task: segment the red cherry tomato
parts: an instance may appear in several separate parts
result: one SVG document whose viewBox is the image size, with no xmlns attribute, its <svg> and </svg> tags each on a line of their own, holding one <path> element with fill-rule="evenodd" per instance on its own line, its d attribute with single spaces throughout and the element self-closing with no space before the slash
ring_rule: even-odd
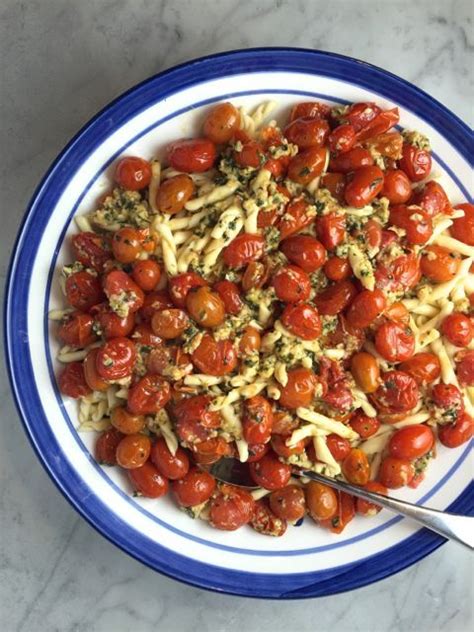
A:
<svg viewBox="0 0 474 632">
<path fill-rule="evenodd" d="M 210 335 L 205 334 L 202 339 L 200 344 L 192 354 L 192 362 L 201 372 L 216 376 L 225 375 L 232 372 L 237 367 L 237 354 L 230 340 L 224 340 L 216 341 Z"/>
<path fill-rule="evenodd" d="M 189 291 L 193 288 L 202 287 L 207 285 L 205 280 L 195 272 L 186 272 L 188 273 L 183 273 L 169 279 L 168 286 L 168 290 L 172 301 L 177 307 L 184 308 L 186 305 L 186 299 Z"/>
<path fill-rule="evenodd" d="M 208 500 L 213 493 L 216 486 L 215 479 L 209 473 L 193 467 L 183 478 L 173 481 L 171 485 L 173 493 L 179 505 L 186 507 L 190 507 L 198 505 Z"/>
<path fill-rule="evenodd" d="M 454 219 L 452 225 L 449 230 L 453 237 L 469 245 L 474 246 L 474 205 L 472 204 L 465 203 L 463 204 L 457 205 L 455 210 L 464 210 L 464 217 L 460 218 Z"/>
<path fill-rule="evenodd" d="M 413 288 L 421 278 L 420 263 L 419 258 L 413 253 L 405 255 L 401 255 L 387 265 L 379 264 L 375 270 L 376 286 L 380 289 L 387 291 L 394 291 L 407 290 Z"/>
<path fill-rule="evenodd" d="M 120 300 L 120 304 L 125 303 L 129 312 L 133 313 L 139 310 L 144 304 L 144 294 L 142 289 L 132 280 L 130 276 L 121 270 L 113 270 L 106 275 L 104 283 L 104 290 L 109 302 L 115 299 Z"/>
<path fill-rule="evenodd" d="M 302 301 L 306 301 L 309 297 L 311 289 L 311 282 L 306 272 L 297 266 L 289 265 L 281 268 L 275 273 L 272 279 L 272 285 L 279 300 L 290 303 L 296 303 Z"/>
<path fill-rule="evenodd" d="M 168 480 L 160 473 L 153 463 L 146 461 L 142 466 L 135 469 L 128 469 L 128 475 L 130 480 L 136 491 L 141 495 L 150 498 L 158 498 L 164 495 L 168 492 L 169 486 Z"/>
<path fill-rule="evenodd" d="M 384 175 L 382 170 L 376 166 L 362 167 L 355 171 L 352 178 L 345 187 L 345 199 L 348 205 L 357 208 L 361 208 L 370 203 L 382 190 L 384 181 Z"/>
<path fill-rule="evenodd" d="M 364 290 L 357 295 L 352 302 L 347 312 L 346 317 L 348 323 L 354 327 L 361 329 L 368 326 L 376 320 L 382 313 L 386 306 L 386 300 L 385 296 L 381 290 L 376 289 L 372 291 L 368 290 Z"/>
<path fill-rule="evenodd" d="M 377 391 L 370 396 L 379 410 L 383 412 L 391 414 L 408 412 L 414 408 L 418 402 L 419 398 L 419 389 L 417 384 L 413 377 L 402 371 L 397 370 L 393 370 L 382 374 L 381 378 L 382 382 Z"/>
<path fill-rule="evenodd" d="M 305 445 L 303 440 L 299 441 L 295 444 L 290 447 L 285 443 L 289 438 L 289 436 L 278 434 L 273 434 L 271 440 L 271 446 L 274 452 L 279 456 L 286 458 L 292 455 L 296 454 L 300 454 L 304 451 Z"/>
<path fill-rule="evenodd" d="M 415 350 L 415 338 L 411 329 L 394 322 L 384 322 L 377 330 L 375 336 L 375 345 L 378 352 L 385 359 L 392 363 L 396 363 L 405 361 L 412 357 Z"/>
<path fill-rule="evenodd" d="M 404 171 L 396 169 L 397 170 L 390 170 L 385 172 L 384 184 L 381 195 L 389 200 L 390 203 L 395 205 L 404 204 L 409 200 L 412 195 L 412 190 L 410 180 Z"/>
<path fill-rule="evenodd" d="M 124 435 L 114 428 L 112 428 L 101 433 L 96 441 L 94 453 L 95 460 L 101 465 L 108 465 L 112 466 L 117 464 L 116 455 L 116 450 Z"/>
<path fill-rule="evenodd" d="M 380 421 L 375 417 L 369 417 L 361 412 L 355 412 L 351 417 L 349 423 L 353 430 L 359 434 L 362 439 L 366 439 L 370 437 L 376 433 L 380 427 Z"/>
<path fill-rule="evenodd" d="M 354 127 L 350 124 L 346 123 L 338 126 L 333 130 L 329 136 L 329 149 L 335 154 L 344 153 L 351 150 L 356 141 L 356 133 Z"/>
<path fill-rule="evenodd" d="M 450 384 L 439 383 L 433 387 L 431 395 L 435 406 L 450 411 L 455 416 L 464 410 L 464 405 L 461 393 L 457 386 Z"/>
<path fill-rule="evenodd" d="M 399 113 L 398 108 L 393 108 L 393 109 L 380 112 L 363 126 L 364 127 L 357 132 L 357 141 L 362 142 L 382 134 L 386 132 L 398 123 L 399 119 Z M 350 121 L 350 115 L 348 117 Z"/>
<path fill-rule="evenodd" d="M 256 484 L 267 489 L 272 490 L 281 489 L 287 485 L 291 476 L 291 468 L 288 464 L 281 462 L 275 454 L 268 452 L 262 459 L 257 462 L 253 462 L 249 466 L 250 473 Z"/>
<path fill-rule="evenodd" d="M 96 358 L 96 368 L 100 377 L 106 380 L 118 380 L 130 376 L 133 370 L 137 355 L 136 347 L 132 341 L 124 337 L 118 337 L 109 340 L 98 350 Z"/>
<path fill-rule="evenodd" d="M 345 477 L 349 483 L 362 486 L 368 483 L 370 474 L 370 465 L 366 454 L 360 448 L 352 448 L 348 456 L 344 460 L 342 464 L 342 470 Z"/>
<path fill-rule="evenodd" d="M 316 229 L 319 238 L 324 247 L 328 250 L 333 250 L 344 240 L 346 232 L 346 227 L 345 216 L 334 213 L 330 213 L 326 215 L 318 217 L 316 221 Z"/>
<path fill-rule="evenodd" d="M 327 528 L 334 533 L 341 533 L 347 525 L 355 516 L 355 507 L 354 498 L 350 495 L 344 492 L 338 492 L 338 502 L 337 513 L 330 519 L 320 520 L 320 525 L 325 528 Z"/>
<path fill-rule="evenodd" d="M 381 108 L 373 102 L 359 102 L 351 105 L 345 117 L 352 125 L 357 133 L 358 132 L 367 127 L 370 123 L 374 121 L 381 112 Z"/>
<path fill-rule="evenodd" d="M 331 107 L 326 104 L 319 102 L 301 102 L 292 107 L 289 120 L 291 122 L 299 118 L 328 118 L 331 110 Z"/>
<path fill-rule="evenodd" d="M 291 263 L 295 264 L 308 273 L 318 270 L 324 263 L 326 259 L 326 251 L 320 242 L 314 238 L 308 235 L 295 235 L 283 241 L 280 247 L 282 251 Z"/>
<path fill-rule="evenodd" d="M 235 161 L 239 166 L 244 168 L 246 167 L 257 168 L 263 165 L 265 158 L 264 150 L 261 144 L 254 140 L 249 140 L 242 144 L 242 148 L 238 151 L 236 149 L 233 153 L 233 157 Z"/>
<path fill-rule="evenodd" d="M 335 434 L 329 434 L 326 439 L 327 446 L 335 460 L 340 461 L 344 460 L 350 452 L 351 446 L 348 440 Z"/>
<path fill-rule="evenodd" d="M 288 175 L 289 179 L 299 184 L 306 185 L 322 173 L 326 162 L 327 152 L 326 148 L 322 147 L 311 147 L 300 152 L 289 161 L 288 168 Z"/>
<path fill-rule="evenodd" d="M 329 168 L 331 172 L 336 172 L 346 174 L 364 167 L 374 165 L 374 159 L 368 150 L 361 147 L 355 147 L 347 152 L 331 158 L 329 164 Z"/>
<path fill-rule="evenodd" d="M 270 447 L 269 443 L 259 444 L 249 444 L 248 448 L 249 454 L 247 461 L 248 463 L 255 462 L 259 460 L 269 451 Z"/>
<path fill-rule="evenodd" d="M 304 491 L 296 485 L 288 485 L 282 489 L 274 491 L 269 498 L 270 508 L 277 517 L 283 520 L 287 520 L 294 523 L 304 517 L 306 508 Z"/>
<path fill-rule="evenodd" d="M 283 408 L 295 409 L 302 406 L 308 406 L 313 399 L 317 382 L 317 378 L 311 370 L 301 367 L 288 370 L 288 380 L 286 385 L 281 388 L 281 393 L 279 403 Z"/>
<path fill-rule="evenodd" d="M 293 121 L 284 129 L 284 135 L 290 143 L 296 144 L 299 148 L 303 149 L 311 147 L 322 147 L 325 143 L 328 137 L 330 129 L 328 123 L 324 119 L 320 119 L 307 117 L 303 117 Z"/>
<path fill-rule="evenodd" d="M 260 534 L 278 537 L 282 536 L 285 532 L 287 528 L 287 522 L 276 516 L 269 506 L 265 499 L 261 499 L 256 502 L 250 522 L 250 526 Z"/>
<path fill-rule="evenodd" d="M 257 395 L 245 401 L 243 417 L 242 421 L 243 427 L 243 436 L 246 441 L 253 444 L 260 443 L 266 443 L 270 438 L 273 422 L 273 415 L 270 403 L 264 397 Z"/>
<path fill-rule="evenodd" d="M 210 397 L 205 395 L 197 395 L 183 400 L 174 407 L 174 415 L 178 424 L 182 421 L 194 421 L 199 422 L 204 428 L 218 428 L 221 424 L 221 417 L 219 412 L 208 410 L 212 400 Z"/>
<path fill-rule="evenodd" d="M 239 112 L 235 106 L 229 102 L 226 102 L 218 104 L 212 108 L 205 118 L 203 129 L 204 135 L 216 144 L 226 143 L 231 139 L 234 133 L 239 128 L 240 116 Z"/>
<path fill-rule="evenodd" d="M 321 292 L 315 297 L 314 302 L 320 314 L 325 315 L 336 315 L 345 309 L 349 305 L 356 295 L 357 291 L 353 283 L 348 280 L 344 280 L 335 283 Z"/>
<path fill-rule="evenodd" d="M 348 259 L 344 259 L 339 257 L 332 257 L 325 263 L 324 267 L 324 271 L 327 277 L 332 281 L 340 281 L 348 278 L 351 276 L 352 272 Z"/>
<path fill-rule="evenodd" d="M 73 236 L 72 241 L 72 247 L 74 254 L 74 258 L 85 266 L 94 269 L 99 273 L 103 271 L 105 263 L 112 257 L 109 238 L 92 232 L 82 232 Z"/>
<path fill-rule="evenodd" d="M 458 447 L 469 440 L 473 436 L 474 430 L 474 421 L 466 412 L 456 420 L 454 424 L 447 424 L 439 427 L 438 436 L 442 444 L 449 448 L 454 448 Z"/>
<path fill-rule="evenodd" d="M 235 530 L 249 522 L 252 516 L 254 508 L 254 500 L 250 493 L 243 489 L 229 484 L 221 484 L 217 493 L 211 500 L 209 519 L 211 525 L 219 529 L 230 531 Z"/>
<path fill-rule="evenodd" d="M 461 313 L 453 313 L 446 317 L 442 323 L 441 332 L 453 345 L 460 347 L 467 347 L 473 339 L 474 333 L 474 325 L 472 319 Z"/>
<path fill-rule="evenodd" d="M 273 428 L 272 430 L 273 434 L 287 435 L 291 434 L 293 430 L 297 428 L 299 424 L 299 420 L 291 415 L 288 411 L 275 411 L 274 416 Z"/>
<path fill-rule="evenodd" d="M 294 198 L 289 203 L 285 210 L 285 214 L 278 223 L 278 228 L 280 232 L 280 238 L 283 240 L 311 224 L 315 217 L 314 210 L 303 198 Z"/>
<path fill-rule="evenodd" d="M 66 280 L 65 288 L 68 302 L 71 306 L 80 311 L 87 312 L 95 305 L 99 303 L 103 300 L 103 293 L 99 279 L 86 271 L 78 271 L 69 276 Z"/>
<path fill-rule="evenodd" d="M 322 329 L 321 321 L 317 309 L 311 305 L 306 303 L 302 303 L 295 305 L 287 305 L 282 313 L 281 320 L 283 324 L 290 332 L 304 340 L 315 340 L 320 336 Z"/>
<path fill-rule="evenodd" d="M 439 213 L 449 213 L 451 208 L 448 197 L 442 186 L 435 181 L 430 181 L 426 183 L 421 191 L 415 194 L 412 203 L 421 207 L 431 218 Z"/>
<path fill-rule="evenodd" d="M 139 231 L 130 227 L 124 227 L 114 233 L 112 240 L 112 248 L 113 254 L 116 260 L 122 263 L 127 264 L 131 263 L 138 258 L 142 250 L 142 238 Z"/>
<path fill-rule="evenodd" d="M 155 261 L 150 259 L 138 261 L 133 265 L 132 278 L 143 291 L 150 292 L 154 290 L 160 279 L 161 275 L 161 270 L 159 264 Z"/>
<path fill-rule="evenodd" d="M 127 470 L 142 467 L 148 459 L 151 448 L 151 441 L 148 436 L 141 434 L 131 434 L 123 437 L 123 438 L 117 446 L 116 455 L 117 462 L 119 466 Z"/>
<path fill-rule="evenodd" d="M 93 330 L 93 326 L 94 322 L 92 316 L 78 312 L 73 312 L 65 317 L 61 323 L 58 330 L 58 337 L 67 345 L 79 347 L 84 347 L 92 343 L 96 340 L 96 336 Z"/>
<path fill-rule="evenodd" d="M 212 168 L 217 156 L 216 148 L 214 144 L 211 140 L 204 138 L 197 138 L 195 139 L 184 139 L 175 141 L 167 146 L 167 157 L 169 165 L 176 170 L 187 173 L 204 172 Z"/>
<path fill-rule="evenodd" d="M 170 451 L 164 439 L 159 438 L 152 447 L 150 455 L 151 460 L 162 475 L 171 480 L 177 480 L 183 478 L 189 470 L 189 460 L 185 451 L 180 447 L 178 447 L 174 456 Z"/>
<path fill-rule="evenodd" d="M 321 181 L 321 187 L 328 189 L 331 194 L 340 204 L 344 204 L 344 193 L 346 182 L 346 178 L 344 174 L 340 173 L 327 173 L 322 176 Z"/>
<path fill-rule="evenodd" d="M 399 368 L 402 371 L 413 377 L 419 385 L 424 385 L 432 383 L 440 376 L 441 368 L 438 357 L 434 354 L 426 352 L 422 352 L 415 355 L 400 364 Z"/>
<path fill-rule="evenodd" d="M 167 308 L 173 307 L 174 305 L 170 297 L 166 291 L 159 291 L 146 294 L 143 305 L 138 312 L 142 321 L 145 322 L 149 322 L 156 311 Z M 172 279 L 168 282 L 171 283 Z M 183 305 L 185 305 L 185 301 Z"/>
<path fill-rule="evenodd" d="M 421 271 L 429 280 L 435 283 L 440 283 L 451 280 L 458 272 L 461 261 L 459 256 L 447 249 L 436 245 L 426 246 L 422 254 L 420 265 Z"/>
<path fill-rule="evenodd" d="M 456 366 L 456 371 L 460 384 L 464 386 L 474 386 L 474 351 L 466 351 L 459 354 L 456 359 L 457 363 Z"/>
<path fill-rule="evenodd" d="M 129 389 L 127 404 L 128 408 L 133 414 L 146 415 L 151 415 L 156 413 L 167 404 L 170 399 L 170 384 L 160 376 L 156 375 L 146 375 Z"/>
<path fill-rule="evenodd" d="M 424 245 L 433 234 L 433 227 L 431 218 L 421 207 L 415 206 L 397 205 L 390 208 L 390 216 L 389 220 L 391 225 L 403 228 L 406 232 L 406 239 L 409 244 L 418 245 Z"/>
<path fill-rule="evenodd" d="M 403 170 L 412 182 L 418 182 L 426 178 L 430 174 L 432 162 L 430 153 L 426 150 L 418 148 L 412 145 L 404 143 L 402 150 L 402 158 L 399 163 L 399 167 Z"/>
<path fill-rule="evenodd" d="M 115 180 L 123 189 L 136 191 L 147 187 L 151 180 L 151 167 L 149 162 L 139 157 L 124 157 L 117 163 L 115 173 Z"/>
<path fill-rule="evenodd" d="M 218 282 L 214 285 L 214 289 L 219 295 L 224 304 L 226 313 L 234 315 L 238 314 L 241 310 L 244 304 L 241 298 L 239 289 L 237 285 L 231 281 L 223 280 Z"/>
<path fill-rule="evenodd" d="M 413 464 L 407 459 L 401 459 L 390 456 L 387 456 L 382 460 L 378 475 L 379 480 L 381 484 L 390 489 L 397 489 L 410 484 L 415 474 L 415 470 Z"/>
<path fill-rule="evenodd" d="M 59 375 L 58 378 L 58 384 L 60 392 L 63 394 L 73 398 L 77 398 L 85 396 L 92 392 L 85 379 L 83 365 L 81 362 L 73 362 L 66 365 Z"/>
<path fill-rule="evenodd" d="M 392 435 L 389 442 L 388 449 L 391 456 L 400 459 L 406 459 L 411 461 L 421 457 L 428 453 L 433 447 L 435 440 L 434 434 L 430 427 L 425 425 L 420 424 L 406 427 L 398 430 Z"/>
<path fill-rule="evenodd" d="M 381 511 L 382 507 L 373 502 L 360 498 L 356 498 L 356 510 L 358 514 L 366 516 L 373 516 Z M 387 495 L 388 491 L 386 487 L 377 481 L 370 481 L 365 485 L 363 487 L 365 490 L 383 495 Z"/>
<path fill-rule="evenodd" d="M 134 313 L 130 312 L 124 317 L 121 317 L 110 309 L 109 305 L 104 303 L 94 307 L 91 311 L 98 323 L 100 331 L 106 340 L 107 339 L 118 337 L 127 337 L 134 328 L 135 321 L 135 317 Z"/>
<path fill-rule="evenodd" d="M 195 190 L 195 186 L 191 177 L 185 174 L 179 174 L 170 178 L 166 179 L 161 183 L 156 196 L 156 207 L 163 213 L 173 215 L 183 210 L 187 202 L 193 195 Z"/>
<path fill-rule="evenodd" d="M 262 235 L 244 233 L 236 237 L 223 251 L 223 258 L 224 262 L 228 267 L 235 268 L 239 268 L 261 258 L 264 254 L 265 240 Z"/>
</svg>

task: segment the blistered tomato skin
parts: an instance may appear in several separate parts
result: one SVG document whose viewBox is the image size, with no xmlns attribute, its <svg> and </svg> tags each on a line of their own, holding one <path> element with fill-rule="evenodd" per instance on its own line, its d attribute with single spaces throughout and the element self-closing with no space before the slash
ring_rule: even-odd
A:
<svg viewBox="0 0 474 632">
<path fill-rule="evenodd" d="M 305 301 L 309 298 L 311 287 L 311 282 L 306 272 L 297 266 L 289 265 L 279 270 L 272 278 L 272 284 L 275 290 L 277 297 L 282 301 L 289 303 L 297 303 Z"/>
<path fill-rule="evenodd" d="M 198 173 L 207 171 L 213 167 L 217 154 L 215 145 L 211 140 L 203 138 L 204 139 L 186 139 L 175 141 L 168 146 L 167 151 L 168 163 L 175 169 L 187 173 L 197 172 Z"/>
<path fill-rule="evenodd" d="M 361 168 L 354 172 L 353 176 L 346 186 L 345 191 L 345 199 L 348 205 L 357 208 L 361 208 L 370 203 L 382 190 L 384 182 L 384 172 L 378 167 L 372 166 L 361 167 Z"/>
<path fill-rule="evenodd" d="M 455 210 L 462 210 L 464 213 L 464 217 L 460 218 L 454 219 L 452 225 L 449 230 L 453 237 L 469 245 L 474 246 L 474 204 L 465 203 L 465 204 L 456 205 Z"/>
<path fill-rule="evenodd" d="M 415 425 L 403 428 L 395 432 L 392 436 L 389 442 L 388 449 L 391 456 L 400 459 L 404 459 L 413 460 L 421 457 L 427 454 L 433 447 L 435 440 L 434 434 L 432 430 L 429 426 L 421 425 Z"/>
<path fill-rule="evenodd" d="M 285 487 L 288 483 L 291 476 L 291 467 L 287 464 L 280 461 L 275 454 L 269 452 L 259 461 L 251 463 L 249 467 L 251 475 L 256 484 L 273 491 Z"/>
</svg>

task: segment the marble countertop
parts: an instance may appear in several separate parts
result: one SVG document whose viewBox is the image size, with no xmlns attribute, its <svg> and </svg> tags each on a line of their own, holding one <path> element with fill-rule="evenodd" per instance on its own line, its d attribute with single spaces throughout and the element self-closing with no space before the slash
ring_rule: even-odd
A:
<svg viewBox="0 0 474 632">
<path fill-rule="evenodd" d="M 253 46 L 284 45 L 317 48 L 349 55 L 377 64 L 405 78 L 432 94 L 468 123 L 473 124 L 472 6 L 468 0 L 393 1 L 247 0 L 87 0 L 78 3 L 71 0 L 1 0 L 0 11 L 1 102 L 0 106 L 1 190 L 0 275 L 4 280 L 12 244 L 26 204 L 42 173 L 65 143 L 95 112 L 120 93 L 155 72 L 191 58 L 228 49 Z M 4 366 L 0 367 L 2 441 L 0 445 L 1 488 L 0 493 L 0 627 L 6 631 L 179 631 L 288 630 L 383 631 L 468 630 L 472 624 L 473 571 L 471 558 L 454 544 L 448 544 L 408 570 L 376 584 L 351 593 L 307 602 L 265 602 L 213 594 L 183 585 L 154 573 L 118 550 L 83 521 L 56 490 L 34 456 L 12 403 Z"/>
</svg>

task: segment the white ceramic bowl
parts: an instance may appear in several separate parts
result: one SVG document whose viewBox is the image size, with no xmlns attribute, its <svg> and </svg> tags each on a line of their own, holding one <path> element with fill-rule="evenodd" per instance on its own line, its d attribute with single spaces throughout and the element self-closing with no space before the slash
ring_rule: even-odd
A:
<svg viewBox="0 0 474 632">
<path fill-rule="evenodd" d="M 208 105 L 226 100 L 251 106 L 269 98 L 279 102 L 276 118 L 284 117 L 291 105 L 301 100 L 316 99 L 333 103 L 375 101 L 384 107 L 399 106 L 402 125 L 425 133 L 432 140 L 434 169 L 445 173 L 447 190 L 454 201 L 466 200 L 472 175 L 469 159 L 471 137 L 468 128 L 448 110 L 415 87 L 383 71 L 356 60 L 325 53 L 296 49 L 258 49 L 232 52 L 193 61 L 156 76 L 134 88 L 103 110 L 72 140 L 46 174 L 32 200 L 19 235 L 12 260 L 8 284 L 5 325 L 7 357 L 12 386 L 25 427 L 41 461 L 63 494 L 91 524 L 118 546 L 151 567 L 186 582 L 221 591 L 261 597 L 292 598 L 330 594 L 360 586 L 400 570 L 433 550 L 444 540 L 384 511 L 372 519 L 355 519 L 339 537 L 316 527 L 308 519 L 299 528 L 290 528 L 283 538 L 265 538 L 247 527 L 231 533 L 215 530 L 200 520 L 193 521 L 168 498 L 156 500 L 132 498 L 126 477 L 116 468 L 101 468 L 90 455 L 94 436 L 77 432 L 76 402 L 60 396 L 54 378 L 57 343 L 49 330 L 47 310 L 61 305 L 56 271 L 69 257 L 61 243 L 74 231 L 72 216 L 91 209 L 99 196 L 110 187 L 112 165 L 120 155 L 160 156 L 168 140 L 196 134 Z M 402 498 L 441 509 L 451 507 L 460 512 L 472 511 L 473 490 L 468 459 L 469 445 L 454 451 L 440 448 L 439 456 L 429 468 L 427 479 L 418 489 L 399 492 Z"/>
</svg>

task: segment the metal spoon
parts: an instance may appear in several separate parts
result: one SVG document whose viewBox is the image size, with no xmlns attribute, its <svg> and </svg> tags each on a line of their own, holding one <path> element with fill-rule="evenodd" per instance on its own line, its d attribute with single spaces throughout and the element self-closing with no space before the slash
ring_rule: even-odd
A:
<svg viewBox="0 0 474 632">
<path fill-rule="evenodd" d="M 444 512 L 413 504 L 366 490 L 348 483 L 330 478 L 310 471 L 293 468 L 293 475 L 300 477 L 304 477 L 330 486 L 366 500 L 371 501 L 389 510 L 410 518 L 431 530 L 447 538 L 455 541 L 473 550 L 474 546 L 474 517 L 465 516 Z M 255 483 L 251 478 L 247 464 L 232 458 L 222 458 L 208 469 L 212 475 L 220 481 L 243 487 L 256 489 Z"/>
</svg>

